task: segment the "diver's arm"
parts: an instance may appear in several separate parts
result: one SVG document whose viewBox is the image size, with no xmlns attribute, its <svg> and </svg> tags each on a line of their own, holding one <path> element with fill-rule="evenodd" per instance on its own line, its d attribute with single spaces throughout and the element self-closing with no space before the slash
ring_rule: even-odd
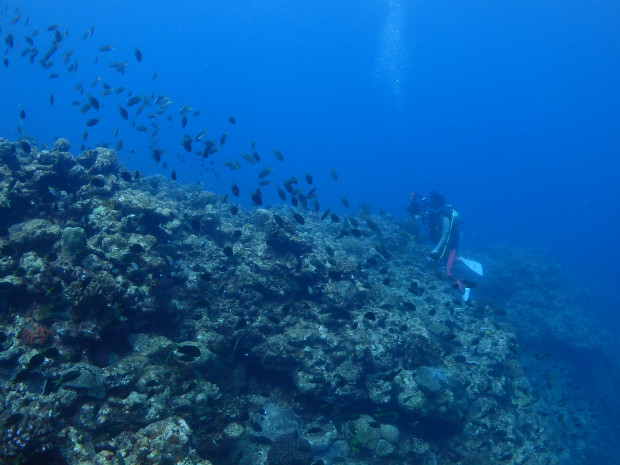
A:
<svg viewBox="0 0 620 465">
<path fill-rule="evenodd" d="M 434 254 L 439 254 L 439 251 L 442 250 L 448 240 L 450 227 L 450 220 L 446 217 L 442 217 L 442 234 L 440 239 L 438 243 L 431 253 Z"/>
</svg>

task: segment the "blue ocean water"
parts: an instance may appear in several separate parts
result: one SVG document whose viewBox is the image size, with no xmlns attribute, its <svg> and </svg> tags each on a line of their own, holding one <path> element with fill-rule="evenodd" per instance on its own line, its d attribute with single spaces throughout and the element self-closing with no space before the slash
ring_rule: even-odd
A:
<svg viewBox="0 0 620 465">
<path fill-rule="evenodd" d="M 118 156 L 129 168 L 168 176 L 174 168 L 179 182 L 199 184 L 225 194 L 233 181 L 241 188 L 240 202 L 249 208 L 260 169 L 273 166 L 273 179 L 312 174 L 322 207 L 343 213 L 342 199 L 384 210 L 397 219 L 405 219 L 410 192 L 425 193 L 436 189 L 458 208 L 465 222 L 464 250 L 490 250 L 496 244 L 519 245 L 551 252 L 570 282 L 577 282 L 588 296 L 582 309 L 603 327 L 619 329 L 617 279 L 618 182 L 620 170 L 620 3 L 609 1 L 490 2 L 406 1 L 222 2 L 186 1 L 180 4 L 157 0 L 92 2 L 31 0 L 2 3 L 1 38 L 13 33 L 15 45 L 11 50 L 4 41 L 8 66 L 2 66 L 2 107 L 0 111 L 0 136 L 12 140 L 19 136 L 18 129 L 49 145 L 59 136 L 71 140 L 75 154 L 83 140 L 85 146 L 124 140 Z M 169 113 L 148 119 L 154 108 L 146 108 L 135 123 L 149 128 L 149 134 L 131 129 L 117 111 L 128 100 L 128 90 L 137 96 L 164 95 L 172 100 Z M 34 30 L 42 31 L 34 39 L 43 54 L 53 39 L 52 23 L 67 34 L 48 71 L 20 56 Z M 207 160 L 181 147 L 182 136 L 202 132 L 219 144 L 222 133 L 227 132 L 226 143 Z M 233 171 L 221 164 L 252 152 L 251 141 L 262 158 L 258 164 Z M 101 102 L 100 111 L 80 114 L 73 101 L 86 102 L 89 93 Z M 266 203 L 279 203 L 274 184 L 262 187 Z M 151 158 L 153 144 L 165 152 L 166 169 Z M 102 81 L 125 92 L 102 97 Z M 124 75 L 108 66 L 112 62 L 127 62 Z M 190 105 L 185 129 L 178 110 Z M 155 143 L 151 138 L 152 122 L 160 127 Z M 64 52 L 75 49 L 66 66 L 62 64 Z M 284 163 L 273 157 L 274 146 L 284 155 Z M 68 64 L 78 63 L 76 74 L 67 73 Z M 144 57 L 139 63 L 133 53 L 137 46 Z M 85 123 L 96 116 L 101 121 L 89 128 Z M 86 94 L 80 95 L 74 87 L 81 81 Z M 103 53 L 99 48 L 107 43 L 115 49 Z M 83 33 L 93 27 L 93 33 L 83 40 Z M 330 169 L 338 173 L 338 182 L 331 177 Z"/>
</svg>

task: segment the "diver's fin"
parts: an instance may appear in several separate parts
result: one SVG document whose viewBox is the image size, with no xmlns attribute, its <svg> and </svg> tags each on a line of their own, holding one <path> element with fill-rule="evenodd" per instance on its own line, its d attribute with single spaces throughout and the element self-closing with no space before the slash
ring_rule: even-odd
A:
<svg viewBox="0 0 620 465">
<path fill-rule="evenodd" d="M 464 265 L 477 274 L 481 276 L 483 276 L 483 269 L 482 264 L 476 261 L 460 257 L 459 256 L 458 261 L 462 262 Z"/>
</svg>

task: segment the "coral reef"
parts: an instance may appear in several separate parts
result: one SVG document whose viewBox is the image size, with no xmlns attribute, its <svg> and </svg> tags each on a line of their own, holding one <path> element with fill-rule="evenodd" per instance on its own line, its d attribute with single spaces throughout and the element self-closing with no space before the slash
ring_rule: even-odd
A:
<svg viewBox="0 0 620 465">
<path fill-rule="evenodd" d="M 137 179 L 123 175 L 112 149 L 99 148 L 71 156 L 68 141 L 60 140 L 48 151 L 0 140 L 0 345 L 0 380 L 3 457 L 13 459 L 58 457 L 58 463 L 155 464 L 297 464 L 504 463 L 553 464 L 558 462 L 548 444 L 547 422 L 517 359 L 518 345 L 511 325 L 473 307 L 463 307 L 451 285 L 425 263 L 425 249 L 388 216 L 352 215 L 346 224 L 356 224 L 354 230 L 303 209 L 302 219 L 279 207 L 232 211 L 227 198 L 170 182 L 161 176 Z M 46 326 L 55 336 L 46 340 L 33 334 Z M 55 441 L 49 441 L 50 427 L 55 431 Z"/>
<path fill-rule="evenodd" d="M 43 325 L 37 325 L 33 327 L 28 325 L 22 330 L 21 334 L 21 338 L 26 345 L 31 346 L 44 346 L 48 341 L 51 335 L 51 330 Z"/>
</svg>

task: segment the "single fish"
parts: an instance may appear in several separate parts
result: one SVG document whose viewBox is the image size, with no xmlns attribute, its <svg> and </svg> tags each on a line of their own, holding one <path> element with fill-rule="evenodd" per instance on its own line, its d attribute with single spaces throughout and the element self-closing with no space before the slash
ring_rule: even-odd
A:
<svg viewBox="0 0 620 465">
<path fill-rule="evenodd" d="M 273 148 L 273 152 L 275 157 L 281 162 L 285 161 L 284 160 L 283 156 L 281 152 L 275 148 Z"/>
<path fill-rule="evenodd" d="M 262 169 L 258 175 L 259 179 L 265 178 L 265 177 L 269 175 L 274 168 L 270 167 L 265 167 L 263 170 Z"/>
<path fill-rule="evenodd" d="M 140 96 L 133 96 L 135 97 L 131 97 L 127 100 L 126 105 L 127 107 L 133 106 L 140 102 L 142 99 L 142 97 Z"/>
<path fill-rule="evenodd" d="M 89 102 L 93 108 L 97 111 L 98 111 L 100 107 L 100 103 L 99 102 L 96 98 L 89 94 L 88 99 L 89 97 Z"/>
<path fill-rule="evenodd" d="M 239 196 L 240 190 L 237 184 L 233 182 L 231 186 L 231 190 L 234 196 Z"/>
</svg>

